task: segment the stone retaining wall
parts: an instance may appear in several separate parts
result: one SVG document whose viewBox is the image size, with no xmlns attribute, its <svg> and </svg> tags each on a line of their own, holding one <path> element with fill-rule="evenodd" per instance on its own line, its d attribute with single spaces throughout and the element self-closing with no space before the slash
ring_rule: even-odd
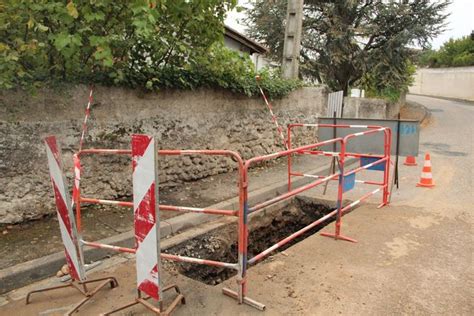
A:
<svg viewBox="0 0 474 316">
<path fill-rule="evenodd" d="M 85 148 L 129 148 L 131 133 L 144 133 L 156 136 L 159 149 L 227 149 L 239 152 L 244 159 L 277 151 L 283 148 L 269 114 L 262 100 L 258 98 L 248 98 L 220 90 L 166 91 L 151 93 L 115 88 L 98 87 L 94 93 L 94 103 Z M 55 134 L 62 149 L 68 179 L 72 177 L 72 153 L 77 150 L 84 110 L 89 92 L 85 85 L 56 90 L 39 91 L 33 96 L 21 91 L 10 93 L 2 92 L 0 98 L 0 223 L 14 223 L 39 218 L 54 211 L 43 142 L 44 136 Z M 129 157 L 101 156 L 83 158 L 84 195 L 113 199 L 131 195 L 131 166 Z M 236 164 L 228 158 L 216 157 L 182 157 L 162 157 L 159 161 L 159 180 L 161 186 L 174 185 L 182 181 L 190 181 L 233 170 Z M 274 110 L 284 127 L 289 122 L 315 122 L 325 108 L 327 97 L 325 88 L 303 88 L 274 103 Z M 298 135 L 300 143 L 309 143 L 315 140 L 315 130 L 308 130 Z"/>
</svg>

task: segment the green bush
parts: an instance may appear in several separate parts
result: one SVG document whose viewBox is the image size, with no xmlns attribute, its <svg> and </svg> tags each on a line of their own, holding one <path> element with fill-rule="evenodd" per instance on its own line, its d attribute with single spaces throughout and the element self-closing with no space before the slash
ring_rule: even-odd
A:
<svg viewBox="0 0 474 316">
<path fill-rule="evenodd" d="M 474 39 L 470 36 L 466 36 L 459 39 L 451 39 L 443 44 L 439 50 L 426 50 L 421 53 L 418 58 L 418 65 L 422 67 L 436 68 L 445 67 L 451 67 L 474 66 Z"/>
<path fill-rule="evenodd" d="M 137 0 L 123 1 L 103 0 L 99 1 L 81 0 L 62 1 L 58 0 L 41 1 L 27 0 L 23 1 L 5 0 L 0 6 L 0 89 L 25 88 L 60 82 L 79 83 L 92 83 L 150 89 L 170 88 L 189 89 L 200 87 L 219 87 L 251 96 L 257 93 L 253 66 L 248 56 L 227 50 L 223 46 L 223 21 L 227 11 L 237 4 L 237 0 Z M 281 80 L 278 75 L 264 72 L 262 84 L 272 97 L 282 96 L 298 86 L 298 82 Z"/>
<path fill-rule="evenodd" d="M 408 87 L 412 84 L 414 79 L 413 76 L 416 72 L 416 68 L 410 60 L 405 60 L 400 62 L 400 66 L 396 68 L 396 71 L 389 72 L 383 67 L 376 67 L 367 72 L 361 81 L 361 85 L 366 91 L 366 96 L 371 97 L 382 98 L 394 102 L 399 101 L 401 94 L 408 91 Z"/>
<path fill-rule="evenodd" d="M 201 87 L 213 88 L 217 87 L 229 90 L 235 93 L 243 94 L 249 96 L 255 96 L 260 93 L 255 78 L 258 74 L 260 77 L 260 85 L 267 95 L 271 98 L 279 98 L 286 95 L 293 90 L 301 86 L 301 82 L 297 80 L 286 80 L 281 78 L 278 73 L 267 69 L 262 70 L 257 73 L 254 65 L 247 54 L 243 54 L 229 49 L 220 44 L 214 44 L 209 50 L 194 62 L 181 67 L 168 66 L 155 69 L 149 69 L 146 73 L 142 71 L 128 74 L 129 81 L 124 84 L 128 86 L 145 86 L 150 90 L 157 90 L 163 88 L 194 89 Z"/>
</svg>

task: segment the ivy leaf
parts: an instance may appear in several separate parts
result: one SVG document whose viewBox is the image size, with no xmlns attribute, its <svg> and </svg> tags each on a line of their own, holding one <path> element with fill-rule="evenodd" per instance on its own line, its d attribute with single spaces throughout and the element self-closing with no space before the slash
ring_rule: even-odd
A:
<svg viewBox="0 0 474 316">
<path fill-rule="evenodd" d="M 34 22 L 33 18 L 30 17 L 30 18 L 27 23 L 28 30 L 29 29 L 30 29 L 34 26 Z"/>
<path fill-rule="evenodd" d="M 46 26 L 40 23 L 37 23 L 37 29 L 42 32 L 45 32 L 49 30 L 50 29 Z"/>
<path fill-rule="evenodd" d="M 79 14 L 75 5 L 73 1 L 70 1 L 67 5 L 66 7 L 69 15 L 76 19 L 78 18 Z"/>
<path fill-rule="evenodd" d="M 66 47 L 70 42 L 70 38 L 68 33 L 63 32 L 58 34 L 57 34 L 54 39 L 54 45 L 57 50 L 60 51 Z"/>
</svg>

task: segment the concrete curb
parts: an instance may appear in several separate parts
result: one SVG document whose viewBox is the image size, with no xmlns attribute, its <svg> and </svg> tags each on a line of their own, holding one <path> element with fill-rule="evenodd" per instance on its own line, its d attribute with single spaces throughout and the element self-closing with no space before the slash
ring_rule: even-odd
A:
<svg viewBox="0 0 474 316">
<path fill-rule="evenodd" d="M 54 275 L 65 264 L 64 253 L 60 252 L 22 263 L 0 270 L 0 294 L 2 294 Z M 162 239 L 174 234 L 193 228 L 199 225 L 212 221 L 216 216 L 208 214 L 187 213 L 182 215 L 171 218 L 160 223 L 161 237 Z M 253 204 L 261 202 L 281 194 L 287 190 L 287 180 L 285 180 L 263 188 L 249 192 L 249 203 Z M 98 241 L 102 243 L 125 247 L 134 247 L 134 237 L 133 230 L 113 236 Z M 88 262 L 100 260 L 117 253 L 115 251 L 93 248 L 88 248 L 84 250 L 84 255 Z M 238 197 L 230 199 L 210 206 L 208 208 L 221 209 L 238 209 Z M 300 178 L 292 182 L 296 186 L 301 186 L 314 180 L 307 178 Z M 329 167 L 324 167 L 308 172 L 315 174 L 326 174 Z M 349 165 L 354 163 L 358 160 L 347 161 Z M 172 246 L 164 244 L 163 250 Z"/>
<path fill-rule="evenodd" d="M 422 111 L 423 113 L 422 117 L 419 121 L 420 125 L 422 125 L 425 121 L 431 117 L 431 111 L 425 106 L 415 101 L 409 100 L 408 99 L 405 103 L 405 107 L 408 107 L 414 110 Z"/>
</svg>

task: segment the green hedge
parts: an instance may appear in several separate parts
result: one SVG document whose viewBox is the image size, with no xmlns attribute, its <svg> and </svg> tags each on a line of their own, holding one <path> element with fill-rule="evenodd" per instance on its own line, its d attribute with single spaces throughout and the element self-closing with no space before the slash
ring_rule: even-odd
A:
<svg viewBox="0 0 474 316">
<path fill-rule="evenodd" d="M 164 88 L 192 89 L 200 87 L 219 87 L 250 96 L 258 93 L 255 78 L 256 73 L 249 57 L 227 49 L 223 45 L 223 22 L 227 12 L 237 4 L 237 0 L 139 0 L 123 1 L 103 0 L 99 1 L 81 0 L 18 1 L 14 0 L 5 0 L 0 6 L 0 81 L 0 89 L 28 88 L 58 83 L 96 83 L 154 90 Z M 282 80 L 278 74 L 265 71 L 261 74 L 263 87 L 271 97 L 280 97 L 299 86 L 300 82 Z"/>
<path fill-rule="evenodd" d="M 474 40 L 473 36 L 466 36 L 459 39 L 451 39 L 443 44 L 443 46 L 438 50 L 426 50 L 421 53 L 418 58 L 418 65 L 422 67 L 438 68 L 443 67 L 451 67 L 474 66 Z"/>
<path fill-rule="evenodd" d="M 150 90 L 158 90 L 164 88 L 193 89 L 204 87 L 214 88 L 218 87 L 249 96 L 255 96 L 260 93 L 255 78 L 259 74 L 261 87 L 270 98 L 279 98 L 286 95 L 293 90 L 302 86 L 302 82 L 297 80 L 283 80 L 277 72 L 266 69 L 257 73 L 253 64 L 248 55 L 239 53 L 222 46 L 221 44 L 216 44 L 209 49 L 208 53 L 200 57 L 193 63 L 183 67 L 167 66 L 154 69 L 143 70 L 139 72 L 129 72 L 126 76 L 125 82 L 120 83 L 132 87 L 139 87 L 144 86 Z"/>
</svg>

